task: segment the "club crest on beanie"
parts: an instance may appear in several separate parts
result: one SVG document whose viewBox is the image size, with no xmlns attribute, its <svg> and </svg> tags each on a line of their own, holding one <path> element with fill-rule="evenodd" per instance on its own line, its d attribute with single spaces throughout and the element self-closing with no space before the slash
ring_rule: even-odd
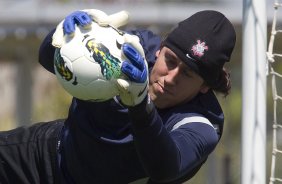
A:
<svg viewBox="0 0 282 184">
<path fill-rule="evenodd" d="M 190 17 L 179 23 L 177 27 L 170 33 L 164 41 L 163 45 L 170 49 L 184 62 L 194 71 L 200 75 L 204 79 L 207 84 L 211 86 L 215 86 L 218 80 L 223 67 L 224 63 L 229 61 L 236 41 L 236 34 L 233 26 L 229 20 L 221 13 L 216 11 L 210 10 L 205 10 L 194 14 Z"/>
</svg>

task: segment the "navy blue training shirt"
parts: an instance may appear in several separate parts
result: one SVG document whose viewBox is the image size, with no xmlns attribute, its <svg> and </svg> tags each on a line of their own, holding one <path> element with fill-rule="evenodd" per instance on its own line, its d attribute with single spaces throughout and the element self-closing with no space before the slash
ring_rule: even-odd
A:
<svg viewBox="0 0 282 184">
<path fill-rule="evenodd" d="M 220 106 L 213 92 L 209 91 L 208 93 L 198 95 L 188 103 L 165 109 L 160 109 L 154 108 L 148 113 L 146 110 L 146 102 L 145 101 L 135 107 L 128 109 L 120 103 L 118 97 L 104 102 L 92 102 L 84 101 L 74 98 L 73 99 L 65 125 L 61 135 L 59 159 L 62 177 L 65 183 L 104 184 L 125 184 L 130 183 L 142 178 L 149 178 L 147 183 L 181 183 L 191 178 L 206 160 L 208 156 L 215 148 L 222 134 L 224 117 Z M 153 67 L 155 60 L 155 53 L 160 47 L 161 39 L 148 30 L 137 30 L 129 32 L 138 36 L 144 49 L 149 68 Z M 45 39 L 40 47 L 39 58 L 39 62 L 49 71 L 54 73 L 53 62 L 54 49 L 51 44 L 51 38 L 53 31 Z"/>
</svg>

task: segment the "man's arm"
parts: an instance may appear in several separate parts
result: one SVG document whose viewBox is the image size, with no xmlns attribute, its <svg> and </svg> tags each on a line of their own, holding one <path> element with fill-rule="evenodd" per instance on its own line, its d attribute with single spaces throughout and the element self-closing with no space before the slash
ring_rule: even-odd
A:
<svg viewBox="0 0 282 184">
<path fill-rule="evenodd" d="M 215 130 L 211 124 L 204 123 L 200 121 L 185 123 L 172 131 L 167 130 L 165 126 L 166 122 L 163 122 L 156 109 L 144 101 L 139 105 L 129 108 L 130 117 L 132 121 L 132 126 L 134 138 L 135 146 L 142 163 L 151 180 L 162 183 L 176 181 L 180 179 L 190 179 L 196 172 L 207 158 L 208 156 L 213 150 L 218 142 L 218 136 Z M 196 119 L 193 115 L 191 119 Z M 200 120 L 205 118 L 198 118 Z"/>
</svg>

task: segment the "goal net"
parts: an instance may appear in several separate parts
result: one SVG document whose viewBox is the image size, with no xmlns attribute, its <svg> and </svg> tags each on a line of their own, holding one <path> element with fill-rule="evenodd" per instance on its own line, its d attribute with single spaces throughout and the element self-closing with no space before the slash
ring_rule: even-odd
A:
<svg viewBox="0 0 282 184">
<path fill-rule="evenodd" d="M 282 0 L 275 0 L 274 5 L 274 12 L 271 31 L 268 48 L 267 55 L 269 71 L 269 75 L 271 82 L 273 105 L 273 111 L 272 140 L 272 149 L 271 162 L 269 184 L 282 183 L 282 172 L 281 168 L 282 154 L 282 123 L 281 121 L 282 103 L 282 47 L 281 43 L 282 39 L 282 27 L 281 18 L 279 23 L 278 17 L 282 17 Z"/>
</svg>

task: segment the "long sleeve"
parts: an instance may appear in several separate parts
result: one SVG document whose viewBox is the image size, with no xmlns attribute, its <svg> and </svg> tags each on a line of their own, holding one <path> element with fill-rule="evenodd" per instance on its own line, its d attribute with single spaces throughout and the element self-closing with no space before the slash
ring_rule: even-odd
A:
<svg viewBox="0 0 282 184">
<path fill-rule="evenodd" d="M 151 179 L 157 182 L 169 182 L 177 180 L 183 177 L 191 177 L 195 169 L 199 169 L 199 167 L 206 159 L 208 155 L 212 152 L 218 141 L 218 136 L 212 126 L 199 122 L 188 123 L 179 127 L 173 131 L 168 131 L 164 124 L 167 123 L 163 121 L 155 108 L 153 108 L 149 113 L 146 109 L 146 104 L 145 102 L 135 107 L 129 109 L 132 124 L 135 146 L 143 166 Z"/>
<path fill-rule="evenodd" d="M 145 169 L 148 173 L 151 178 L 158 180 L 162 180 L 166 177 L 170 178 L 173 173 L 178 170 L 179 166 L 179 153 L 175 143 L 170 137 L 168 132 L 162 124 L 162 121 L 155 108 L 148 114 L 148 112 L 143 110 L 146 104 L 144 102 L 138 106 L 129 109 L 130 115 L 132 122 L 133 133 L 134 137 L 134 141 L 138 154 Z"/>
<path fill-rule="evenodd" d="M 53 62 L 54 57 L 55 47 L 53 47 L 51 43 L 52 41 L 52 36 L 55 30 L 54 28 L 48 35 L 47 35 L 40 46 L 39 51 L 39 63 L 47 70 L 52 73 L 54 73 L 54 69 Z"/>
</svg>

